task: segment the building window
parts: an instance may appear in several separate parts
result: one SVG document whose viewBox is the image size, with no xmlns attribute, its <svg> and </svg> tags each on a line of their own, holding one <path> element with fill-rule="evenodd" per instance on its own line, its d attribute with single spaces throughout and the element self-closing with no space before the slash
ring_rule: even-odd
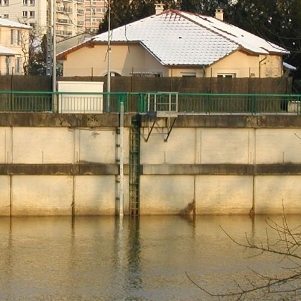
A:
<svg viewBox="0 0 301 301">
<path fill-rule="evenodd" d="M 35 18 L 35 11 L 30 11 L 30 16 L 31 18 Z"/>
<path fill-rule="evenodd" d="M 3 17 L 4 18 L 9 18 L 9 15 L 8 14 L 4 14 Z"/>
<path fill-rule="evenodd" d="M 236 74 L 234 73 L 219 73 L 218 72 L 217 77 L 228 78 L 235 78 L 236 76 Z"/>
<path fill-rule="evenodd" d="M 15 40 L 15 30 L 13 29 L 11 29 L 11 45 L 13 45 Z"/>
<path fill-rule="evenodd" d="M 35 6 L 35 0 L 30 0 L 30 6 Z"/>
<path fill-rule="evenodd" d="M 22 37 L 21 31 L 19 29 L 17 32 L 17 44 L 20 45 L 21 45 Z"/>
<path fill-rule="evenodd" d="M 8 75 L 10 70 L 10 66 L 11 58 L 8 56 L 7 55 L 5 59 L 6 67 L 6 75 Z"/>
<path fill-rule="evenodd" d="M 27 18 L 28 16 L 28 12 L 27 11 L 23 11 L 22 14 L 23 18 Z"/>
<path fill-rule="evenodd" d="M 3 5 L 5 6 L 9 6 L 9 0 L 3 0 Z"/>
<path fill-rule="evenodd" d="M 28 5 L 28 0 L 23 0 L 23 5 L 26 6 Z"/>
<path fill-rule="evenodd" d="M 194 72 L 182 72 L 182 77 L 196 77 L 196 73 Z"/>
<path fill-rule="evenodd" d="M 22 63 L 22 59 L 19 57 L 16 58 L 15 67 L 16 73 L 19 74 L 21 73 Z"/>
</svg>

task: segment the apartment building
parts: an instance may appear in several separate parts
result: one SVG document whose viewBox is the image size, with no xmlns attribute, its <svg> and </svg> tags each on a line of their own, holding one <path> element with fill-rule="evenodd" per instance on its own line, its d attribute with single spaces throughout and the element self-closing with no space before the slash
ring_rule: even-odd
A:
<svg viewBox="0 0 301 301">
<path fill-rule="evenodd" d="M 50 26 L 53 6 L 56 10 L 55 17 L 56 33 L 57 41 L 60 41 L 82 33 L 94 33 L 98 30 L 99 24 L 104 17 L 106 10 L 107 3 L 106 0 L 26 0 L 0 0 L 0 17 L 3 18 L 29 25 L 37 31 L 35 32 L 42 34 L 46 33 Z"/>
<path fill-rule="evenodd" d="M 18 22 L 29 25 L 33 28 L 39 27 L 40 32 L 47 32 L 47 20 L 48 0 L 0 0 L 0 14 L 1 18 L 8 19 L 12 21 Z"/>
<path fill-rule="evenodd" d="M 96 33 L 99 27 L 99 24 L 103 19 L 106 13 L 107 9 L 107 1 L 103 0 L 98 1 L 90 0 L 85 0 L 85 23 L 86 31 L 90 32 L 91 33 Z"/>
</svg>

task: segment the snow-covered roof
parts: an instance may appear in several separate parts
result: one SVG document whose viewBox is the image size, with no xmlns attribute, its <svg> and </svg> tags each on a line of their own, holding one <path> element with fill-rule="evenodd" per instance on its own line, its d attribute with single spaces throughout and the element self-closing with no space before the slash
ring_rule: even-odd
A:
<svg viewBox="0 0 301 301">
<path fill-rule="evenodd" d="M 0 55 L 4 56 L 2 55 L 9 56 L 20 55 L 20 53 L 7 47 L 3 46 L 0 45 Z"/>
<path fill-rule="evenodd" d="M 283 66 L 289 70 L 294 71 L 298 70 L 297 69 L 296 67 L 289 64 L 285 62 L 283 62 Z"/>
<path fill-rule="evenodd" d="M 9 27 L 18 28 L 31 29 L 31 26 L 21 23 L 17 22 L 4 18 L 1 18 L 0 16 L 0 27 Z"/>
<path fill-rule="evenodd" d="M 166 10 L 160 14 L 151 16 L 117 28 L 111 31 L 111 42 L 135 42 L 139 43 L 163 65 L 199 65 L 208 66 L 237 50 L 242 49 L 248 52 L 258 54 L 266 54 L 273 53 L 281 55 L 289 52 L 286 50 L 259 37 L 230 24 L 212 17 L 186 12 L 175 10 Z M 108 39 L 108 32 L 94 36 L 90 42 L 99 43 L 107 43 Z M 70 48 L 66 53 L 74 51 Z M 62 52 L 59 56 L 64 56 Z M 79 44 L 74 50 L 80 46 Z"/>
</svg>

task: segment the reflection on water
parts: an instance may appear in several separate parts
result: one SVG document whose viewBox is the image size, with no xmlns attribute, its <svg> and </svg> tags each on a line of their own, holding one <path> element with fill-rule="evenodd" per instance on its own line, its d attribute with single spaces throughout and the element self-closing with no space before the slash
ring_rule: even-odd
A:
<svg viewBox="0 0 301 301">
<path fill-rule="evenodd" d="M 144 216 L 139 219 L 104 217 L 78 217 L 74 218 L 64 217 L 0 218 L 0 247 L 1 257 L 0 300 L 212 300 L 192 283 L 187 277 L 185 272 L 197 283 L 215 292 L 223 292 L 234 286 L 234 279 L 239 280 L 243 276 L 251 274 L 250 268 L 262 273 L 279 273 L 281 266 L 277 258 L 269 256 L 250 257 L 251 253 L 234 244 L 222 231 L 221 226 L 235 239 L 244 241 L 246 233 L 250 239 L 265 240 L 266 231 L 265 217 L 231 216 L 197 216 L 194 221 L 175 216 Z M 289 217 L 290 221 L 295 225 L 300 217 Z M 276 221 L 280 221 L 282 217 L 272 217 Z"/>
</svg>

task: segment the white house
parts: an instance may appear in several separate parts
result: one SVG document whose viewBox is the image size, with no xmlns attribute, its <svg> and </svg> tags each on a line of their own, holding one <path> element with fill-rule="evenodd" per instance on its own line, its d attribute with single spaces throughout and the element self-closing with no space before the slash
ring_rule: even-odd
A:
<svg viewBox="0 0 301 301">
<path fill-rule="evenodd" d="M 27 25 L 9 20 L 0 18 L 0 75 L 13 74 L 24 74 L 24 70 L 23 65 L 28 61 L 29 51 L 29 36 L 31 29 L 31 27 Z"/>
<path fill-rule="evenodd" d="M 130 76 L 148 76 L 181 77 L 189 76 L 198 77 L 255 77 L 259 78 L 272 77 L 281 77 L 283 73 L 283 57 L 289 53 L 287 50 L 224 21 L 222 10 L 217 10 L 215 17 L 208 16 L 171 9 L 164 11 L 157 11 L 155 15 L 134 22 L 95 36 L 88 41 L 66 50 L 57 55 L 57 60 L 63 60 L 63 76 L 105 76 L 110 69 L 111 75 Z M 108 44 L 110 44 L 110 52 L 108 53 Z"/>
</svg>

